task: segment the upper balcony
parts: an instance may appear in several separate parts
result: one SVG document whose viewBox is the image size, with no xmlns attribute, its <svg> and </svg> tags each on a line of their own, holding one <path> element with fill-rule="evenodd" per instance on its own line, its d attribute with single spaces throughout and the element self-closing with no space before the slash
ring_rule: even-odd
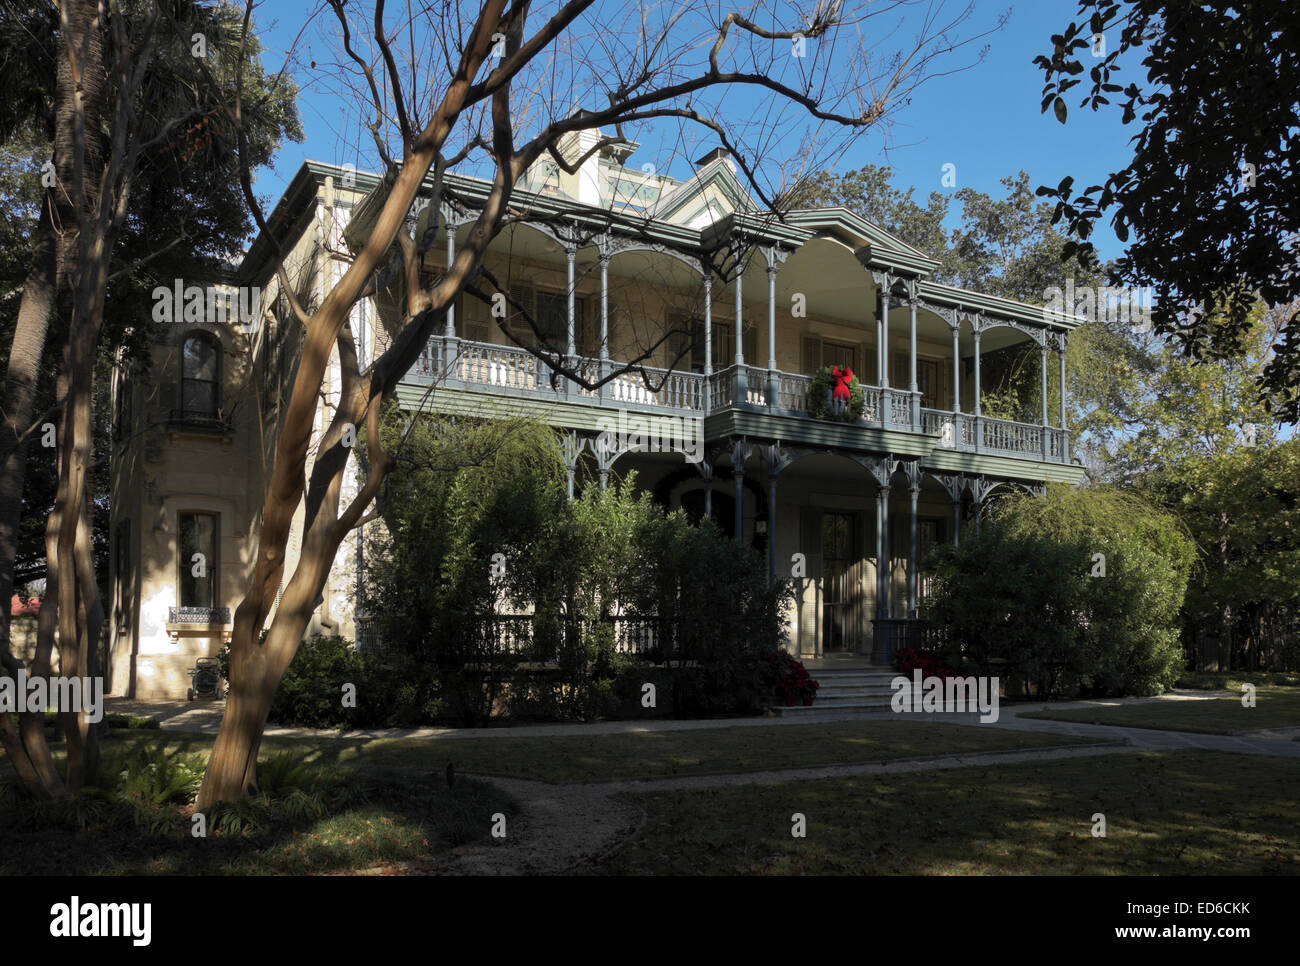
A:
<svg viewBox="0 0 1300 966">
<path fill-rule="evenodd" d="M 1066 420 L 1065 340 L 1080 320 L 1022 303 L 957 289 L 929 280 L 938 263 L 846 209 L 786 212 L 780 219 L 756 209 L 726 164 L 714 159 L 635 219 L 562 194 L 527 196 L 519 204 L 531 214 L 503 230 L 485 251 L 477 298 L 462 294 L 408 376 L 404 402 L 468 413 L 512 398 L 567 429 L 592 428 L 603 411 L 618 410 L 703 419 L 705 437 L 745 436 L 929 457 L 946 468 L 1069 479 L 1076 477 Z M 445 271 L 467 238 L 487 187 L 471 179 L 450 179 L 454 200 L 438 211 L 437 240 L 423 254 L 419 277 L 422 289 Z M 807 405 L 814 372 L 835 365 L 851 367 L 864 389 L 864 415 L 856 426 L 813 418 Z M 404 276 L 399 276 L 375 303 L 375 352 L 403 325 Z M 535 343 L 594 383 L 623 368 L 619 360 L 644 361 L 594 390 L 584 389 L 520 346 Z M 422 238 L 434 222 L 431 207 L 411 214 Z M 360 235 L 368 224 L 369 198 L 352 217 Z M 1003 459 L 1046 464 L 1042 473 Z M 430 383 L 451 391 L 425 397 Z"/>
<path fill-rule="evenodd" d="M 813 380 L 811 376 L 736 364 L 708 374 L 645 366 L 621 373 L 595 390 L 587 390 L 557 373 L 531 353 L 519 347 L 436 337 L 406 379 L 411 383 L 482 392 L 502 396 L 667 416 L 703 418 L 730 410 L 765 413 L 791 420 L 818 422 L 809 413 L 808 396 Z M 859 427 L 927 436 L 935 449 L 1066 464 L 1071 463 L 1069 433 L 1059 426 L 1035 424 L 928 407 L 925 392 L 863 384 L 864 412 Z M 611 360 L 577 357 L 573 368 L 603 377 L 620 366 Z M 800 434 L 796 423 L 788 426 L 792 438 Z M 955 396 L 950 393 L 942 399 L 951 407 Z"/>
</svg>

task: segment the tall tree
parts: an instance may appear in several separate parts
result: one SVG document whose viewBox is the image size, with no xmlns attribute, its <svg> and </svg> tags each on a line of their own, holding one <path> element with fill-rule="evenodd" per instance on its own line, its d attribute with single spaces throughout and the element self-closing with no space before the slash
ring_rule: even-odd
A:
<svg viewBox="0 0 1300 966">
<path fill-rule="evenodd" d="M 72 0 L 57 7 L 42 3 L 24 21 L 5 20 L 0 40 L 9 49 L 25 31 L 51 56 L 34 57 L 16 106 L 0 115 L 0 121 L 19 127 L 27 110 L 34 131 L 50 133 L 51 161 L 42 166 L 43 199 L 32 245 L 34 254 L 14 324 L 5 380 L 5 414 L 0 451 L 6 465 L 0 499 L 0 589 L 6 602 L 10 596 L 28 439 L 47 417 L 57 423 L 57 485 L 45 528 L 46 586 L 31 674 L 48 677 L 57 638 L 61 674 L 96 676 L 103 614 L 93 553 L 90 481 L 94 465 L 96 374 L 106 331 L 118 341 L 142 341 L 141 317 L 105 312 L 111 287 L 119 280 L 117 295 L 129 292 L 141 265 L 193 241 L 198 249 L 171 262 L 198 265 L 222 236 L 244 223 L 237 214 L 185 218 L 200 206 L 174 212 L 161 206 L 187 192 L 198 198 L 202 164 L 176 178 L 174 168 L 204 153 L 193 137 L 224 101 L 204 65 L 206 44 L 196 47 L 194 28 L 211 33 L 215 54 L 230 11 L 181 0 Z M 57 795 L 80 786 L 96 768 L 95 735 L 84 712 L 62 714 L 68 745 L 66 783 L 54 771 L 40 714 L 23 714 L 16 733 L 8 715 L 0 716 L 0 737 L 23 782 L 36 794 Z M 43 375 L 54 374 L 54 405 L 42 415 L 33 409 Z M 226 63 L 250 65 L 247 47 L 226 45 Z M 18 665 L 9 649 L 7 620 L 0 660 L 11 673 Z M 151 174 L 151 191 L 132 209 L 136 185 Z M 265 113 L 249 111 L 253 129 L 266 135 Z M 121 241 L 136 255 L 114 265 Z M 233 152 L 226 150 L 226 176 L 233 171 Z M 267 145 L 262 136 L 245 161 Z M 270 98 L 285 121 L 282 98 Z M 150 226 L 164 213 L 168 223 Z"/>
<path fill-rule="evenodd" d="M 1079 107 L 1120 109 L 1122 124 L 1139 123 L 1131 162 L 1077 195 L 1072 176 L 1037 193 L 1056 199 L 1054 222 L 1063 222 L 1085 256 L 1095 251 L 1089 239 L 1097 222 L 1108 215 L 1118 238 L 1129 245 L 1110 273 L 1115 284 L 1155 287 L 1155 330 L 1173 336 L 1191 358 L 1238 355 L 1251 328 L 1251 312 L 1257 296 L 1271 306 L 1291 304 L 1300 293 L 1300 262 L 1295 240 L 1300 236 L 1300 174 L 1295 163 L 1294 133 L 1300 126 L 1300 18 L 1290 0 L 1258 0 L 1229 4 L 1190 4 L 1173 0 L 1079 0 L 1077 19 L 1051 38 L 1052 53 L 1034 58 L 1046 76 L 1041 108 L 1068 122 L 1067 93 L 1089 76 Z M 1293 311 L 1279 328 L 1258 387 L 1274 411 L 1293 424 L 1300 415 L 1300 315 Z M 1146 77 L 1132 78 L 1133 62 L 1139 60 Z"/>
</svg>

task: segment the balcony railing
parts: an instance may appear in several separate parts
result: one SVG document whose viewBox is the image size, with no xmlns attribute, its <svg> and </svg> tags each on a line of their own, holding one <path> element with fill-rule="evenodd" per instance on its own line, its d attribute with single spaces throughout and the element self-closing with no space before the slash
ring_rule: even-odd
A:
<svg viewBox="0 0 1300 966">
<path fill-rule="evenodd" d="M 567 634 L 571 641 L 586 640 L 594 633 L 592 621 L 560 621 L 539 626 L 533 614 L 493 614 L 482 617 L 473 624 L 470 653 L 480 661 L 507 656 L 517 660 L 553 663 L 558 659 L 562 636 Z M 611 631 L 616 653 L 657 661 L 672 657 L 677 635 L 675 622 L 652 616 L 604 617 L 597 622 Z M 357 618 L 358 648 L 371 652 L 390 653 L 390 643 L 383 640 L 374 617 Z"/>
<path fill-rule="evenodd" d="M 548 364 L 522 348 L 435 337 L 407 377 L 410 382 L 442 384 L 505 394 L 578 401 L 601 406 L 643 409 L 681 415 L 701 416 L 729 409 L 772 412 L 786 417 L 807 418 L 812 377 L 746 365 L 725 367 L 709 375 L 641 366 L 642 371 L 623 373 L 592 391 L 555 376 Z M 1068 435 L 1063 429 L 920 407 L 921 394 L 898 388 L 863 386 L 864 408 L 861 426 L 936 436 L 938 448 L 1065 463 L 1071 459 Z M 575 367 L 592 373 L 593 379 L 620 363 L 581 358 L 573 360 Z"/>
<path fill-rule="evenodd" d="M 168 614 L 167 623 L 172 624 L 192 624 L 196 625 L 209 624 L 231 624 L 231 612 L 229 607 L 214 607 L 174 606 L 168 608 Z"/>
</svg>

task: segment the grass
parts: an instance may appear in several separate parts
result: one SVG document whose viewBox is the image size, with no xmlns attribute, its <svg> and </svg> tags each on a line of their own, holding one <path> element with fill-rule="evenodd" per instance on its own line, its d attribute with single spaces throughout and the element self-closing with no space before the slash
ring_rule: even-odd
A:
<svg viewBox="0 0 1300 966">
<path fill-rule="evenodd" d="M 444 777 L 357 763 L 350 766 L 295 765 L 282 758 L 261 769 L 267 775 L 268 796 L 241 805 L 208 811 L 206 837 L 192 837 L 193 795 L 199 783 L 154 781 L 147 765 L 129 770 L 134 795 L 92 792 L 62 803 L 32 803 L 7 790 L 0 807 L 0 874 L 299 874 L 354 871 L 424 859 L 489 835 L 493 813 L 518 814 L 517 803 L 488 783 L 460 777 L 450 788 Z M 132 752 L 149 751 L 157 762 L 197 763 L 200 775 L 212 738 L 128 732 L 104 742 L 105 785 L 119 785 L 117 769 L 134 760 Z M 278 749 L 268 748 L 263 757 L 272 759 Z"/>
<path fill-rule="evenodd" d="M 1175 687 L 1182 689 L 1225 690 L 1240 691 L 1242 683 L 1250 683 L 1259 686 L 1268 685 L 1286 687 L 1300 686 L 1300 672 L 1233 671 L 1235 672 L 1186 672 L 1177 680 Z"/>
<path fill-rule="evenodd" d="M 806 874 L 1255 875 L 1300 872 L 1300 814 L 1293 805 L 1300 793 L 1300 760 L 1199 751 L 1180 751 L 1107 756 L 920 773 L 707 789 L 635 796 L 649 816 L 640 834 L 626 846 L 582 871 L 601 874 Z M 806 817 L 807 837 L 793 839 L 791 815 L 799 811 Z M 1106 837 L 1092 836 L 1093 814 L 1105 814 Z"/>
<path fill-rule="evenodd" d="M 885 720 L 568 736 L 551 738 L 425 739 L 266 738 L 259 773 L 271 800 L 251 803 L 233 813 L 210 814 L 207 838 L 190 836 L 194 766 L 211 750 L 212 736 L 120 729 L 102 743 L 113 774 L 140 749 L 150 751 L 157 759 L 188 763 L 190 782 L 153 781 L 147 767 L 131 772 L 151 804 L 107 802 L 84 796 L 65 806 L 0 805 L 0 826 L 7 834 L 0 852 L 0 874 L 294 874 L 359 870 L 425 858 L 488 835 L 492 813 L 517 814 L 517 805 L 491 785 L 465 777 L 465 773 L 507 775 L 551 781 L 581 781 L 728 773 L 810 765 L 858 763 L 918 756 L 1089 743 L 1085 739 L 967 726 Z M 459 775 L 449 789 L 444 771 L 451 761 Z"/>
<path fill-rule="evenodd" d="M 1086 739 L 975 726 L 889 720 L 858 720 L 819 724 L 756 726 L 551 737 L 426 739 L 267 738 L 267 747 L 309 749 L 306 759 L 338 764 L 358 762 L 409 769 L 417 773 L 441 773 L 450 761 L 458 772 L 556 782 L 667 778 L 690 775 L 725 774 L 808 766 L 864 763 L 902 758 L 1088 743 Z"/>
<path fill-rule="evenodd" d="M 1243 707 L 1241 697 L 1194 700 L 1175 700 L 1019 713 L 1021 717 L 1165 730 L 1217 734 L 1236 734 L 1267 729 L 1300 727 L 1300 688 L 1258 687 L 1255 708 Z"/>
</svg>

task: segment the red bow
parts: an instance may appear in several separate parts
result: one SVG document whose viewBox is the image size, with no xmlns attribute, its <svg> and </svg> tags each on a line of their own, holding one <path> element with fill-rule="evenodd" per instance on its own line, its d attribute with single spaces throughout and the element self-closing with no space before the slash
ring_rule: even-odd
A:
<svg viewBox="0 0 1300 966">
<path fill-rule="evenodd" d="M 832 398 L 847 400 L 851 399 L 850 382 L 853 378 L 853 374 L 850 368 L 835 366 L 832 370 L 833 385 Z"/>
</svg>

